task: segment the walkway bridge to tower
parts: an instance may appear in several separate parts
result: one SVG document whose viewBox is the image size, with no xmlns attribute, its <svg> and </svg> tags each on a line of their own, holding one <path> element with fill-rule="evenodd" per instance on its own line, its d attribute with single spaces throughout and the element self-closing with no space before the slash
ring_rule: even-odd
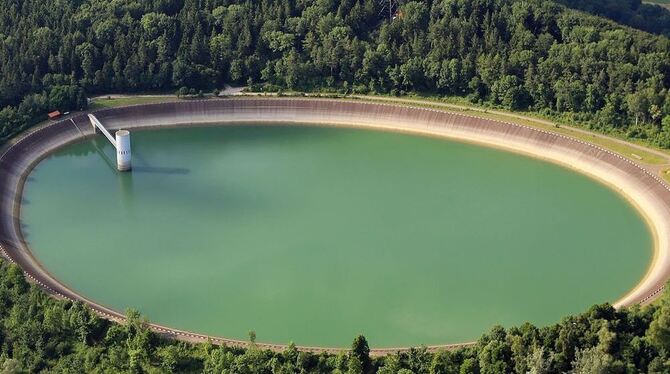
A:
<svg viewBox="0 0 670 374">
<path fill-rule="evenodd" d="M 88 114 L 91 124 L 95 130 L 99 130 L 111 143 L 116 148 L 117 162 L 117 169 L 120 171 L 131 171 L 131 154 L 130 133 L 126 130 L 117 130 L 114 137 L 110 133 L 93 114 Z"/>
</svg>

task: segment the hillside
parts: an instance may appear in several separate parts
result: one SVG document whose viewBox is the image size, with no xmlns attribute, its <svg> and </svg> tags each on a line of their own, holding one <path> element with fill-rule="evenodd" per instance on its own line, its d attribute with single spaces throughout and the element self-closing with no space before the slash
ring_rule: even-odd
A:
<svg viewBox="0 0 670 374">
<path fill-rule="evenodd" d="M 55 300 L 33 285 L 28 284 L 17 266 L 0 260 L 0 369 L 4 373 L 145 373 L 195 372 L 200 373 L 348 373 L 352 374 L 375 373 L 385 374 L 398 373 L 555 373 L 564 372 L 587 373 L 631 373 L 638 372 L 661 373 L 670 371 L 670 338 L 670 294 L 666 293 L 658 305 L 616 311 L 609 305 L 594 306 L 582 314 L 565 318 L 557 324 L 541 328 L 528 324 L 508 329 L 496 327 L 481 337 L 473 347 L 451 352 L 429 353 L 420 348 L 384 358 L 370 359 L 367 341 L 362 336 L 354 340 L 352 353 L 336 355 L 301 353 L 292 348 L 280 353 L 256 349 L 242 350 L 205 344 L 196 345 L 164 340 L 150 331 L 137 312 L 128 311 L 128 324 L 118 325 L 101 319 L 83 304 Z"/>
<path fill-rule="evenodd" d="M 293 1 L 289 0 L 243 1 L 221 0 L 127 0 L 110 2 L 99 0 L 3 0 L 0 21 L 0 106 L 12 105 L 0 112 L 0 139 L 50 109 L 67 109 L 85 106 L 85 94 L 155 90 L 170 91 L 183 87 L 209 91 L 226 83 L 249 84 L 257 90 L 335 90 L 343 92 L 400 94 L 415 91 L 439 95 L 467 96 L 470 100 L 512 109 L 540 111 L 607 131 L 623 131 L 664 147 L 670 147 L 670 39 L 629 29 L 543 0 L 445 0 L 404 2 L 393 20 L 385 19 L 375 0 Z"/>
<path fill-rule="evenodd" d="M 670 36 L 670 7 L 670 1 L 666 0 L 656 0 L 645 2 L 638 0 L 590 0 L 586 1 L 582 0 L 555 0 L 558 2 L 571 8 L 581 10 L 594 15 L 608 18 L 619 23 L 652 33 Z"/>
<path fill-rule="evenodd" d="M 643 2 L 647 4 L 652 4 L 661 6 L 670 10 L 670 1 L 668 0 L 649 0 Z"/>
</svg>

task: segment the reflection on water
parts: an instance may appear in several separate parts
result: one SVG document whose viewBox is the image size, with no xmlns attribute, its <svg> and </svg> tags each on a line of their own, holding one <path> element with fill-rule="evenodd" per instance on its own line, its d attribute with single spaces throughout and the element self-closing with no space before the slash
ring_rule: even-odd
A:
<svg viewBox="0 0 670 374">
<path fill-rule="evenodd" d="M 169 176 L 182 175 L 187 175 L 192 171 L 187 168 L 162 166 L 147 160 L 139 149 L 133 150 L 132 168 L 132 172 L 119 172 L 116 166 L 115 151 L 112 145 L 105 139 L 99 136 L 89 141 L 65 148 L 54 154 L 53 158 L 71 157 L 80 158 L 93 154 L 97 154 L 100 160 L 102 160 L 105 168 L 109 170 L 114 176 L 118 183 L 120 200 L 121 205 L 125 207 L 127 213 L 133 215 L 136 194 L 134 180 L 134 174 L 157 174 Z M 33 183 L 37 180 L 32 176 L 27 179 L 27 182 Z M 27 205 L 30 203 L 24 198 L 22 204 Z"/>
<path fill-rule="evenodd" d="M 118 178 L 121 200 L 121 202 L 128 212 L 132 213 L 134 209 L 135 204 L 134 203 L 135 199 L 134 198 L 135 194 L 133 180 L 133 172 L 127 172 L 123 173 L 119 172 Z"/>
<path fill-rule="evenodd" d="M 77 146 L 68 147 L 51 156 L 57 158 L 77 156 L 76 157 L 86 156 L 96 152 L 111 171 L 117 173 L 115 153 L 113 147 L 105 140 L 95 138 L 89 143 L 84 143 Z M 132 159 L 133 172 L 162 174 L 171 175 L 185 175 L 190 173 L 190 169 L 181 167 L 170 167 L 157 165 L 146 160 L 142 155 L 141 151 L 134 149 Z M 28 179 L 29 183 L 35 180 Z"/>
<path fill-rule="evenodd" d="M 91 143 L 94 150 L 99 154 L 101 158 L 105 163 L 111 171 L 116 172 L 116 168 L 115 163 L 104 151 L 102 147 L 100 146 L 99 141 L 98 139 L 94 139 Z"/>
<path fill-rule="evenodd" d="M 177 175 L 185 175 L 190 173 L 190 169 L 185 168 L 169 167 L 164 167 L 144 165 L 137 165 L 133 162 L 132 172 L 126 174 L 139 173 L 152 173 L 156 174 Z"/>
</svg>

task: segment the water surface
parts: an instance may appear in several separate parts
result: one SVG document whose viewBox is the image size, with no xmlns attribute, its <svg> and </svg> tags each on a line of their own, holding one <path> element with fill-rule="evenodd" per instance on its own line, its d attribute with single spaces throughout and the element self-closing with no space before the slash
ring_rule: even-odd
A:
<svg viewBox="0 0 670 374">
<path fill-rule="evenodd" d="M 26 238 L 37 257 L 53 275 L 82 294 L 114 309 L 136 308 L 154 322 L 207 334 L 243 339 L 254 329 L 260 342 L 346 347 L 359 332 L 365 334 L 374 347 L 448 343 L 474 340 L 493 325 L 513 326 L 527 321 L 542 325 L 558 321 L 562 316 L 583 311 L 592 304 L 616 300 L 633 287 L 646 272 L 652 253 L 652 238 L 641 217 L 624 199 L 596 181 L 555 165 L 498 150 L 432 138 L 350 129 L 276 126 L 237 126 L 161 130 L 132 133 L 134 172 L 119 174 L 114 169 L 114 151 L 103 137 L 70 146 L 41 162 L 27 180 L 22 215 Z"/>
</svg>

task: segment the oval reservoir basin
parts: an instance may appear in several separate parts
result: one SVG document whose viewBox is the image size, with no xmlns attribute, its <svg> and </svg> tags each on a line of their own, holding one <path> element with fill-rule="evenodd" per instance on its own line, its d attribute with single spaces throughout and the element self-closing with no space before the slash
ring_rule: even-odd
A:
<svg viewBox="0 0 670 374">
<path fill-rule="evenodd" d="M 340 347 L 348 345 L 357 334 L 364 334 L 375 348 L 473 341 L 495 324 L 511 327 L 527 321 L 540 325 L 556 322 L 565 314 L 581 312 L 594 303 L 613 302 L 626 293 L 643 277 L 652 257 L 652 237 L 643 219 L 626 200 L 601 183 L 557 165 L 500 150 L 440 139 L 368 130 L 275 125 L 240 125 L 132 131 L 133 172 L 116 173 L 112 146 L 102 137 L 67 146 L 39 163 L 26 182 L 21 217 L 25 239 L 40 262 L 58 279 L 86 297 L 118 310 L 135 308 L 153 322 L 200 333 L 244 340 L 253 329 L 261 342 Z"/>
</svg>

